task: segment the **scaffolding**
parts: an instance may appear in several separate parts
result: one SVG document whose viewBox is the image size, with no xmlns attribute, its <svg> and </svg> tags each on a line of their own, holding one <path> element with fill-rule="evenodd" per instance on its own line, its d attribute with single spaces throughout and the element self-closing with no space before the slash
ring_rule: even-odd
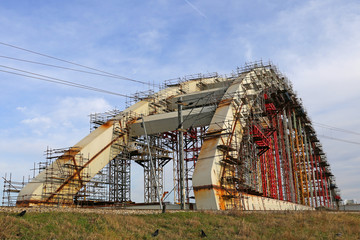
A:
<svg viewBox="0 0 360 240">
<path fill-rule="evenodd" d="M 129 162 L 129 155 L 124 159 L 125 155 L 123 153 L 118 155 L 105 167 L 91 179 L 86 176 L 87 169 L 83 166 L 86 159 L 79 155 L 75 155 L 75 161 L 68 161 L 64 164 L 58 164 L 55 160 L 61 159 L 63 160 L 69 158 L 76 149 L 70 148 L 53 149 L 48 147 L 45 153 L 45 161 L 34 163 L 34 168 L 31 169 L 34 176 L 43 171 L 45 176 L 42 182 L 42 192 L 40 198 L 40 206 L 57 205 L 71 205 L 84 206 L 124 204 L 131 203 L 130 198 L 130 166 L 122 163 Z M 18 194 L 23 187 L 29 182 L 33 182 L 34 178 L 26 181 L 24 176 L 22 182 L 14 181 L 11 174 L 8 177 L 7 173 L 3 178 L 4 182 L 2 206 L 15 206 Z M 70 183 L 68 188 L 54 195 L 54 189 L 58 189 L 64 179 L 69 179 Z M 73 179 L 74 172 L 80 173 Z M 124 184 L 123 179 L 126 179 Z"/>
<path fill-rule="evenodd" d="M 108 180 L 109 176 L 108 171 L 109 173 L 109 165 L 103 169 L 94 177 L 84 186 L 80 189 L 80 190 L 76 195 L 74 200 L 74 204 L 80 206 L 90 206 L 100 204 L 98 203 L 103 204 L 107 202 L 109 202 L 109 189 L 108 184 L 109 186 Z"/>
<path fill-rule="evenodd" d="M 167 135 L 160 134 L 155 135 L 150 135 L 148 139 L 149 139 L 149 146 L 144 138 L 138 138 L 136 141 L 132 142 L 131 155 L 133 160 L 139 165 L 143 167 L 144 175 L 144 203 L 152 203 L 159 202 L 164 191 L 164 168 L 167 163 L 169 163 L 172 158 L 171 153 L 173 152 L 168 148 L 173 146 L 167 146 L 165 141 L 163 141 L 163 137 Z M 148 150 L 148 149 L 150 149 L 150 154 Z"/>
<path fill-rule="evenodd" d="M 2 206 L 6 206 L 11 207 L 16 206 L 16 201 L 18 194 L 22 188 L 26 185 L 25 177 L 23 177 L 22 181 L 15 181 L 12 179 L 12 175 L 10 172 L 9 176 L 6 172 L 4 177 L 2 177 L 3 181 L 3 191 L 2 202 Z"/>
<path fill-rule="evenodd" d="M 109 111 L 101 113 L 93 113 L 89 115 L 90 121 L 90 132 L 94 130 L 108 121 L 116 116 L 121 113 L 121 111 L 117 109 L 114 109 Z"/>
<path fill-rule="evenodd" d="M 219 176 L 219 185 L 204 185 L 208 189 L 215 189 L 217 196 L 223 203 L 222 209 L 245 208 L 245 195 L 259 196 L 314 207 L 333 207 L 340 199 L 339 192 L 325 154 L 300 99 L 296 95 L 289 80 L 280 73 L 272 63 L 265 64 L 261 61 L 246 64 L 227 77 L 220 76 L 216 73 L 196 74 L 166 81 L 158 93 L 153 90 L 135 93 L 126 106 L 141 102 L 138 112 L 135 107 L 122 111 L 116 109 L 103 113 L 90 114 L 90 132 L 104 125 L 103 130 L 111 126 L 105 147 L 99 150 L 99 154 L 109 148 L 104 165 L 108 164 L 93 177 L 90 177 L 88 162 L 93 160 L 76 147 L 46 150 L 46 161 L 38 163 L 32 175 L 44 174 L 42 191 L 40 199 L 42 205 L 77 205 L 81 206 L 98 205 L 126 206 L 131 203 L 131 166 L 133 162 L 143 167 L 144 187 L 144 203 L 159 203 L 170 194 L 165 192 L 165 166 L 172 161 L 173 186 L 174 202 L 180 204 L 180 151 L 184 151 L 185 175 L 185 202 L 189 204 L 196 202 L 193 184 L 194 170 L 199 163 L 203 145 L 207 142 L 218 140 L 213 157 Z M 171 123 L 163 123 L 166 128 L 146 134 L 144 116 L 148 117 L 148 121 L 161 122 L 162 118 L 152 115 L 159 115 L 167 117 Z M 14 204 L 10 195 L 18 193 L 10 178 L 9 182 L 5 177 L 3 204 Z M 183 122 L 176 122 L 177 104 L 183 104 L 183 112 L 188 111 L 183 117 Z M 179 131 L 183 132 L 183 150 L 178 147 Z M 225 107 L 229 112 L 221 112 L 217 115 L 216 111 Z M 133 128 L 139 127 L 137 134 L 131 135 Z M 235 84 L 239 88 L 235 91 L 229 91 Z M 180 128 L 186 121 L 186 127 Z M 95 132 L 101 132 L 102 127 Z"/>
<path fill-rule="evenodd" d="M 39 163 L 39 171 L 44 167 L 45 178 L 43 183 L 42 194 L 40 202 L 45 205 L 70 205 L 74 202 L 73 196 L 87 183 L 89 178 L 87 174 L 88 170 L 84 164 L 88 159 L 84 158 L 77 148 L 73 147 L 68 148 L 54 149 L 48 148 L 46 151 L 46 163 Z M 67 185 L 62 184 L 65 181 Z"/>
</svg>

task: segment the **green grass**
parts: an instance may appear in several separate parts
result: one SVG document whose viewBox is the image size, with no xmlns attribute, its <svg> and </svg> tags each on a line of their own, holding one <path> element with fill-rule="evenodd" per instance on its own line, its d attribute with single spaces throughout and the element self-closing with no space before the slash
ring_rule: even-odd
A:
<svg viewBox="0 0 360 240">
<path fill-rule="evenodd" d="M 32 212 L 26 213 L 24 217 L 18 217 L 12 213 L 0 212 L 0 239 L 167 239 L 200 239 L 200 232 L 202 228 L 207 235 L 207 239 L 360 239 L 360 214 L 352 213 L 317 212 L 255 212 L 247 213 L 235 211 L 229 212 L 183 212 L 159 214 L 137 215 L 100 214 L 90 213 L 72 213 L 58 212 L 38 213 Z M 159 228 L 159 235 L 155 238 L 150 235 Z"/>
</svg>

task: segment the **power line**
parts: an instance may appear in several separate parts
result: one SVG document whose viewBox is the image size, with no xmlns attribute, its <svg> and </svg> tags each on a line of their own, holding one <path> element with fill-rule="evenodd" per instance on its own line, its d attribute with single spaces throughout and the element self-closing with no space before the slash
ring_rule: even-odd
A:
<svg viewBox="0 0 360 240">
<path fill-rule="evenodd" d="M 333 140 L 344 142 L 353 144 L 360 145 L 360 142 L 356 142 L 343 139 L 337 138 L 332 137 L 324 135 L 319 135 L 317 136 Z"/>
<path fill-rule="evenodd" d="M 23 48 L 12 45 L 6 43 L 0 42 L 0 44 L 10 47 L 25 51 L 42 56 L 60 61 L 92 70 L 103 73 L 103 74 L 91 72 L 86 71 L 77 69 L 69 68 L 61 66 L 54 65 L 33 61 L 22 59 L 5 56 L 0 56 L 1 58 L 5 58 L 13 60 L 20 61 L 47 66 L 79 72 L 96 75 L 120 79 L 123 80 L 131 81 L 143 84 L 150 85 L 150 83 L 128 78 L 114 74 L 110 73 L 97 69 L 58 58 Z M 30 74 L 35 75 L 41 77 L 36 77 L 28 75 L 7 71 L 0 70 L 2 72 L 18 75 L 45 81 L 65 85 L 85 89 L 104 93 L 126 97 L 131 97 L 124 94 L 117 93 L 85 85 L 59 79 L 18 69 L 1 65 L 0 67 L 6 68 Z M 358 135 L 360 136 L 360 133 L 343 129 L 320 123 L 311 122 L 316 126 L 332 130 L 337 131 Z M 331 139 L 350 143 L 359 144 L 359 143 L 346 140 L 342 139 L 334 138 L 326 136 L 323 137 Z"/>
<path fill-rule="evenodd" d="M 132 81 L 148 85 L 149 83 L 133 79 L 114 74 L 104 71 L 94 68 L 90 67 L 80 64 L 65 60 L 55 57 L 41 53 L 27 49 L 13 45 L 1 42 L 0 43 L 0 44 L 6 46 L 10 47 L 35 54 L 38 55 L 52 59 L 70 64 L 78 66 L 92 70 L 116 77 L 120 78 L 124 80 Z"/>
<path fill-rule="evenodd" d="M 32 78 L 53 83 L 61 84 L 63 85 L 80 88 L 93 91 L 119 96 L 133 98 L 130 96 L 126 96 L 128 95 L 113 92 L 106 90 L 101 89 L 92 87 L 90 86 L 79 84 L 72 82 L 59 79 L 50 77 L 43 75 L 33 73 L 20 70 L 16 70 L 23 72 L 39 76 L 41 76 L 42 77 L 38 77 L 10 71 L 0 70 L 0 72 L 2 72 L 30 78 Z M 11 69 L 13 68 L 5 67 Z"/>
<path fill-rule="evenodd" d="M 124 80 L 124 78 L 113 75 L 99 73 L 86 71 L 78 69 L 70 68 L 56 65 L 48 64 L 40 62 L 32 61 L 24 59 L 15 58 L 7 56 L 0 56 L 0 58 L 4 58 L 19 61 L 24 62 L 41 65 L 46 66 L 48 66 L 56 68 L 68 70 L 78 72 L 95 75 L 100 76 L 108 77 L 118 79 Z M 152 86 L 152 84 L 150 83 L 146 83 L 138 80 L 130 79 L 126 79 L 127 81 L 131 81 L 143 84 L 148 84 L 146 85 Z"/>
<path fill-rule="evenodd" d="M 328 125 L 320 123 L 312 122 L 314 125 L 319 127 L 326 128 L 331 130 L 343 132 L 351 134 L 358 135 L 360 136 L 360 133 L 344 129 Z"/>
</svg>

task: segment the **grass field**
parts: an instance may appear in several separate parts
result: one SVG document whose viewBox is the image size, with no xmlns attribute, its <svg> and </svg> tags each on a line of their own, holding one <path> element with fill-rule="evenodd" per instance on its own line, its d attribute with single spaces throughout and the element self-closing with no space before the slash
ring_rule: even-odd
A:
<svg viewBox="0 0 360 240">
<path fill-rule="evenodd" d="M 360 214 L 356 213 L 327 212 L 323 211 L 309 212 L 241 212 L 237 211 L 223 212 L 173 212 L 162 214 L 127 215 L 115 214 L 108 210 L 108 214 L 69 212 L 27 212 L 24 217 L 19 217 L 14 213 L 0 212 L 0 239 L 168 239 L 201 239 L 201 229 L 207 234 L 206 239 L 360 239 Z M 160 233 L 155 238 L 150 235 L 158 228 Z"/>
</svg>

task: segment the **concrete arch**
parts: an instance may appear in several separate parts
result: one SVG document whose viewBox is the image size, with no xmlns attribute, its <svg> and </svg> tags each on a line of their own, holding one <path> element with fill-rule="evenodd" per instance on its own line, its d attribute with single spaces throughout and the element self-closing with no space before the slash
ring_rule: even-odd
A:
<svg viewBox="0 0 360 240">
<path fill-rule="evenodd" d="M 80 189 L 115 157 L 130 146 L 137 137 L 144 135 L 144 124 L 149 135 L 178 130 L 177 102 L 181 97 L 184 107 L 184 129 L 208 126 L 208 130 L 202 137 L 203 141 L 192 178 L 196 204 L 198 209 L 224 209 L 237 208 L 248 210 L 285 209 L 312 209 L 318 206 L 334 206 L 336 191 L 331 187 L 334 183 L 329 168 L 323 166 L 326 161 L 321 152 L 321 147 L 305 111 L 287 79 L 272 65 L 255 64 L 234 73 L 229 77 L 221 77 L 216 74 L 191 76 L 173 84 L 167 84 L 165 88 L 156 93 L 146 96 L 105 123 L 69 149 L 22 189 L 18 197 L 17 205 L 24 206 L 47 204 L 61 204 L 70 205 L 74 203 L 74 197 Z M 63 169 L 67 169 L 68 175 L 64 176 Z M 48 184 L 49 175 L 54 181 Z M 245 151 L 253 156 L 246 157 Z"/>
</svg>

